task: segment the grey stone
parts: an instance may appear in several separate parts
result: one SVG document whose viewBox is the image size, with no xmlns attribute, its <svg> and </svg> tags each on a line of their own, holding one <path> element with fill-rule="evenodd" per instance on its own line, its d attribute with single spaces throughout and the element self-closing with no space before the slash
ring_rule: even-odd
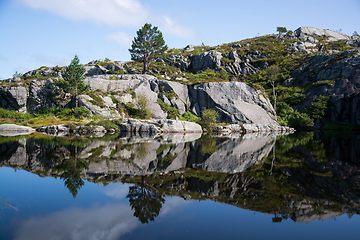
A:
<svg viewBox="0 0 360 240">
<path fill-rule="evenodd" d="M 197 72 L 195 73 L 208 69 L 212 69 L 217 71 L 221 69 L 221 62 L 222 54 L 219 52 L 206 52 L 199 55 L 197 55 L 191 58 L 191 63 L 190 67 L 194 70 L 192 71 Z"/>
<path fill-rule="evenodd" d="M 187 45 L 184 49 L 183 51 L 186 52 L 190 52 L 194 50 L 194 45 Z"/>
<path fill-rule="evenodd" d="M 147 98 L 148 104 L 147 102 L 147 107 L 151 112 L 154 118 L 161 119 L 161 118 L 165 118 L 167 117 L 167 113 L 166 113 L 162 110 L 160 106 L 157 102 L 158 96 L 158 94 L 152 91 L 151 90 L 150 84 L 149 81 L 143 81 L 139 83 L 133 90 L 135 92 L 137 97 L 141 95 L 145 96 Z"/>
<path fill-rule="evenodd" d="M 123 64 L 124 65 L 122 62 L 116 62 L 105 66 L 106 69 L 110 71 L 115 71 L 113 72 L 124 70 Z"/>
<path fill-rule="evenodd" d="M 116 105 L 112 103 L 111 99 L 106 101 L 102 96 L 97 96 L 100 97 L 103 101 L 103 105 L 105 106 L 99 106 L 94 104 L 91 97 L 87 95 L 80 95 L 78 96 L 79 102 L 79 107 L 84 107 L 90 110 L 92 114 L 102 117 L 120 117 L 120 115 L 116 109 L 115 110 Z"/>
<path fill-rule="evenodd" d="M 101 75 L 106 74 L 107 69 L 104 68 L 99 66 L 84 66 L 84 67 L 86 71 L 85 70 L 85 75 L 88 76 Z"/>
<path fill-rule="evenodd" d="M 182 55 L 171 55 L 165 59 L 165 62 L 180 69 L 181 71 L 185 71 L 189 68 L 190 64 L 190 60 L 186 57 Z"/>
<path fill-rule="evenodd" d="M 240 48 L 243 46 L 241 44 L 237 43 L 235 44 L 234 45 L 233 43 L 232 48 Z"/>
<path fill-rule="evenodd" d="M 204 109 L 214 109 L 218 111 L 219 115 L 218 121 L 228 123 L 253 123 L 272 124 L 276 124 L 274 116 L 275 112 L 269 100 L 244 83 L 236 82 L 211 82 L 209 83 L 201 84 L 189 87 L 190 99 L 193 104 L 197 103 L 201 111 Z"/>
<path fill-rule="evenodd" d="M 321 29 L 313 27 L 300 27 L 294 31 L 294 35 L 299 38 L 299 40 L 303 41 L 318 42 L 318 41 L 315 37 L 323 37 L 327 38 L 327 41 L 349 40 L 350 40 L 350 37 L 345 34 L 344 34 L 334 31 L 326 29 Z"/>
<path fill-rule="evenodd" d="M 11 136 L 29 134 L 36 131 L 34 129 L 30 127 L 17 125 L 15 124 L 0 124 L 0 135 L 5 136 Z"/>
<path fill-rule="evenodd" d="M 27 101 L 29 94 L 29 88 L 27 87 L 22 86 L 19 86 L 15 87 L 6 87 L 0 88 L 0 107 L 11 110 L 15 110 L 24 113 L 28 112 L 27 111 Z"/>
</svg>

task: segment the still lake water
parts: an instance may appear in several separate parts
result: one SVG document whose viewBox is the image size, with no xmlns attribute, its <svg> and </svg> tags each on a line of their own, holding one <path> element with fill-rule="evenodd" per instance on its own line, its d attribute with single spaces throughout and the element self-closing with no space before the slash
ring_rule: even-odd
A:
<svg viewBox="0 0 360 240">
<path fill-rule="evenodd" d="M 298 132 L 292 135 L 276 136 L 271 134 L 218 136 L 214 137 L 194 134 L 154 136 L 107 135 L 101 137 L 54 137 L 38 134 L 27 136 L 0 137 L 0 239 L 195 239 L 360 239 L 360 135 L 350 136 L 333 136 L 308 132 Z"/>
</svg>

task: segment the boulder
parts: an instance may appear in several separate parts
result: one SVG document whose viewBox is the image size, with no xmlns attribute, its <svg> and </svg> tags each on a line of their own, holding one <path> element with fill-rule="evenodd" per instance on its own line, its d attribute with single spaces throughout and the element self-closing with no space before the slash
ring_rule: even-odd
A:
<svg viewBox="0 0 360 240">
<path fill-rule="evenodd" d="M 115 72 L 118 71 L 124 70 L 123 64 L 124 65 L 122 62 L 117 62 L 110 64 L 105 66 L 105 67 L 107 70 Z"/>
<path fill-rule="evenodd" d="M 311 51 L 307 49 L 306 50 L 306 46 L 304 42 L 297 42 L 289 44 L 290 50 L 291 52 L 300 53 L 310 53 Z"/>
<path fill-rule="evenodd" d="M 34 129 L 30 127 L 17 125 L 15 124 L 0 124 L 0 135 L 5 136 L 12 136 L 29 134 L 35 132 L 35 129 Z"/>
<path fill-rule="evenodd" d="M 106 68 L 99 66 L 84 66 L 85 70 L 86 70 L 85 73 L 86 76 L 101 75 L 106 74 L 107 70 Z"/>
<path fill-rule="evenodd" d="M 46 80 L 31 80 L 29 88 L 29 95 L 27 101 L 27 111 L 30 113 L 36 113 L 39 109 L 44 108 L 55 107 L 59 105 L 65 106 L 71 99 L 61 99 L 61 91 L 58 87 L 54 85 L 51 79 Z"/>
<path fill-rule="evenodd" d="M 18 112 L 26 113 L 27 111 L 27 101 L 29 94 L 29 88 L 21 85 L 17 85 L 19 86 L 9 87 L 4 87 L 0 88 L 0 107 L 11 110 L 20 111 Z"/>
<path fill-rule="evenodd" d="M 221 62 L 222 54 L 219 52 L 206 52 L 199 55 L 197 55 L 191 58 L 191 64 L 190 66 L 195 73 L 197 73 L 201 71 L 203 71 L 209 68 L 214 70 L 217 71 L 221 69 Z"/>
<path fill-rule="evenodd" d="M 178 120 L 162 119 L 141 120 L 128 118 L 118 119 L 117 123 L 120 127 L 120 131 L 125 132 L 140 132 L 163 133 L 201 133 L 202 131 L 201 126 L 193 122 L 182 121 Z"/>
<path fill-rule="evenodd" d="M 182 55 L 172 55 L 165 59 L 165 62 L 180 69 L 181 71 L 185 71 L 189 68 L 190 64 L 190 60 L 186 57 Z"/>
<path fill-rule="evenodd" d="M 201 84 L 189 87 L 189 92 L 190 100 L 194 106 L 198 104 L 200 112 L 205 109 L 214 109 L 219 112 L 219 117 L 218 121 L 226 123 L 249 123 L 270 124 L 274 125 L 277 124 L 274 117 L 275 112 L 269 100 L 260 93 L 257 92 L 244 83 L 238 82 L 211 82 L 209 83 Z"/>
<path fill-rule="evenodd" d="M 186 52 L 190 52 L 194 50 L 194 45 L 187 45 L 184 49 L 183 51 Z"/>
<path fill-rule="evenodd" d="M 84 107 L 90 110 L 92 114 L 102 117 L 120 117 L 120 115 L 118 112 L 115 108 L 116 106 L 109 97 L 105 97 L 99 96 L 98 97 L 102 99 L 102 103 L 101 105 L 97 105 L 91 97 L 87 95 L 80 95 L 78 96 L 79 102 L 79 107 Z"/>
<path fill-rule="evenodd" d="M 313 27 L 301 27 L 297 29 L 296 29 L 293 34 L 301 41 L 319 42 L 316 38 L 317 37 L 323 37 L 327 38 L 327 41 L 349 40 L 350 40 L 350 37 L 345 34 L 339 33 L 339 32 L 326 29 L 321 29 Z"/>
</svg>

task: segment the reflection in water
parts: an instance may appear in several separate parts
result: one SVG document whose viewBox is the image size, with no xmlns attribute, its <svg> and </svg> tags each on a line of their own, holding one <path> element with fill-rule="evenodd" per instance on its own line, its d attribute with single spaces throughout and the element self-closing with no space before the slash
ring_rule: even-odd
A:
<svg viewBox="0 0 360 240">
<path fill-rule="evenodd" d="M 130 205 L 132 210 L 134 210 L 134 216 L 138 218 L 143 224 L 153 220 L 159 215 L 162 205 L 166 200 L 158 193 L 156 189 L 146 183 L 145 176 L 142 176 L 141 186 L 130 186 L 128 195 L 125 197 L 129 198 Z M 152 191 L 149 189 L 152 188 Z"/>
<path fill-rule="evenodd" d="M 359 158 L 360 154 L 359 137 L 337 138 L 328 138 L 324 140 L 312 133 L 299 133 L 287 136 L 275 136 L 269 133 L 264 135 L 227 136 L 215 137 L 206 135 L 195 141 L 197 137 L 178 134 L 161 136 L 148 136 L 144 138 L 127 136 L 112 136 L 110 141 L 101 139 L 93 140 L 78 138 L 75 142 L 68 138 L 46 139 L 40 138 L 11 138 L 9 142 L 3 141 L 0 150 L 0 161 L 2 165 L 25 169 L 41 176 L 50 176 L 62 178 L 74 199 L 85 180 L 105 184 L 119 182 L 125 182 L 135 184 L 128 192 L 127 197 L 136 217 L 143 223 L 153 221 L 159 214 L 164 201 L 163 196 L 179 196 L 183 198 L 200 200 L 211 199 L 246 209 L 271 214 L 273 222 L 279 222 L 289 218 L 297 222 L 309 222 L 346 214 L 360 214 L 360 171 Z M 157 193 L 162 191 L 163 195 Z"/>
<path fill-rule="evenodd" d="M 139 224 L 137 219 L 132 216 L 132 212 L 126 204 L 108 204 L 110 205 L 96 206 L 89 208 L 72 208 L 50 213 L 44 216 L 31 218 L 20 222 L 14 235 L 14 239 L 18 240 L 22 239 L 26 240 L 35 239 L 113 239 L 119 239 L 119 237 L 134 230 Z"/>
<path fill-rule="evenodd" d="M 71 158 L 61 162 L 60 164 L 54 167 L 54 170 L 60 173 L 60 178 L 64 180 L 64 184 L 68 189 L 71 194 L 72 194 L 73 198 L 75 198 L 77 194 L 79 189 L 84 185 L 84 182 L 81 177 L 82 177 L 82 171 L 83 169 L 87 169 L 88 165 L 88 162 L 84 159 L 79 159 L 77 158 L 76 149 L 75 152 L 74 158 Z"/>
</svg>

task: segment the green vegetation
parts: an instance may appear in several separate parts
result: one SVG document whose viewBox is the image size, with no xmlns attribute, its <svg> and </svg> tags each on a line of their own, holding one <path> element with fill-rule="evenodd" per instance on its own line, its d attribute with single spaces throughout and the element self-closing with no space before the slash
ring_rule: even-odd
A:
<svg viewBox="0 0 360 240">
<path fill-rule="evenodd" d="M 169 106 L 169 105 L 165 103 L 159 98 L 158 97 L 157 102 L 160 106 L 162 110 L 168 114 L 167 118 L 170 119 L 174 119 L 179 115 L 178 112 L 177 108 Z"/>
<path fill-rule="evenodd" d="M 32 114 L 26 113 L 22 113 L 15 111 L 0 108 L 0 124 L 6 123 L 10 123 L 24 125 L 34 127 L 62 124 L 67 124 L 71 122 L 79 122 L 86 121 L 86 119 L 90 117 L 90 111 L 84 107 L 76 108 L 63 108 L 59 106 L 54 108 L 44 108 L 40 109 L 37 113 Z"/>
<path fill-rule="evenodd" d="M 75 99 L 75 108 L 79 107 L 78 106 L 78 102 L 77 95 L 86 92 L 89 90 L 89 86 L 87 85 L 82 81 L 85 77 L 83 76 L 86 70 L 85 69 L 80 63 L 79 59 L 77 55 L 76 54 L 74 58 L 71 62 L 70 65 L 66 67 L 65 73 L 63 75 L 63 79 L 61 79 L 56 82 L 59 87 L 64 89 L 64 91 L 68 92 L 74 95 Z"/>
<path fill-rule="evenodd" d="M 207 130 L 211 131 L 213 127 L 216 123 L 219 116 L 218 112 L 215 110 L 211 109 L 207 109 L 205 108 L 202 112 L 202 124 Z"/>
<path fill-rule="evenodd" d="M 325 114 L 327 109 L 328 109 L 329 104 L 330 96 L 326 97 L 324 96 L 320 96 L 314 100 L 310 107 L 306 108 L 304 112 L 308 114 L 312 119 L 318 119 L 322 118 Z"/>
<path fill-rule="evenodd" d="M 143 62 L 143 75 L 147 72 L 149 65 L 150 60 L 158 57 L 164 54 L 167 49 L 167 44 L 166 46 L 161 31 L 159 31 L 157 27 L 153 26 L 147 22 L 142 28 L 137 31 L 137 37 L 133 40 L 131 48 L 129 51 L 131 55 L 131 59 L 138 61 Z"/>
</svg>

